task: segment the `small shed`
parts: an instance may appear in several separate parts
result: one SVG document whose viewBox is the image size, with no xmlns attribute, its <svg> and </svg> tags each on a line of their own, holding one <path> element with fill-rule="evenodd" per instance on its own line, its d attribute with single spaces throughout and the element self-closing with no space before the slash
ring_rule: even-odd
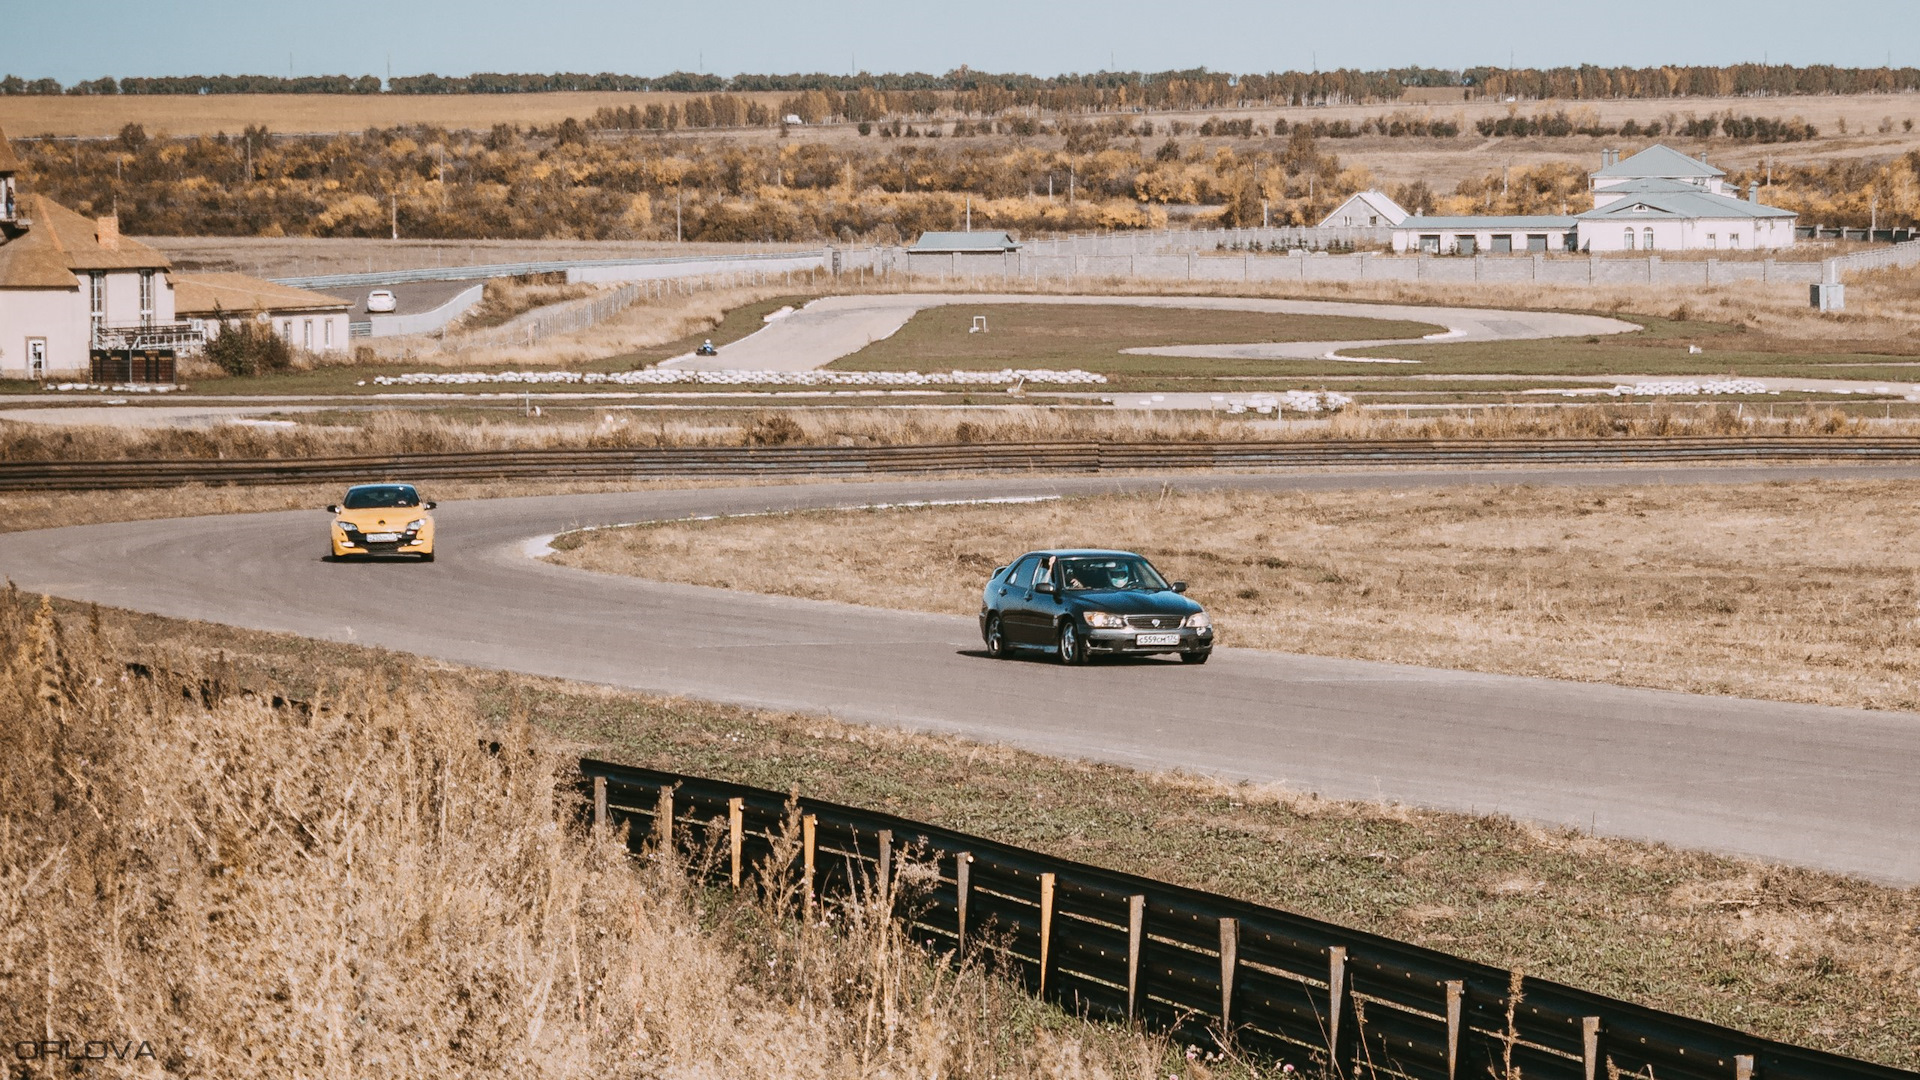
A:
<svg viewBox="0 0 1920 1080">
<path fill-rule="evenodd" d="M 1319 223 L 1320 227 L 1379 228 L 1398 226 L 1409 217 L 1409 213 L 1383 192 L 1376 190 L 1367 190 L 1353 194 Z"/>
</svg>

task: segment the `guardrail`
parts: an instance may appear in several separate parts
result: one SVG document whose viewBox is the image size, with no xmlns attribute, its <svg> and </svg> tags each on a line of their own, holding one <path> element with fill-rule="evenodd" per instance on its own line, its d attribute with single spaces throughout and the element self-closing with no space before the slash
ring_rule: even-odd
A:
<svg viewBox="0 0 1920 1080">
<path fill-rule="evenodd" d="M 1346 466 L 1458 466 L 1749 463 L 1761 462 L 1920 463 L 1920 438 L 1779 438 L 1582 440 L 1368 440 L 1208 443 L 1124 443 L 1076 442 L 829 447 L 825 446 L 601 448 L 278 459 L 180 459 L 160 461 L 0 461 L 0 491 L 134 489 L 186 484 L 253 485 L 365 481 L 385 477 L 415 481 L 520 479 L 619 480 L 667 477 L 742 477 L 906 475 L 963 472 L 1084 472 L 1270 470 Z"/>
<path fill-rule="evenodd" d="M 1672 1080 L 1912 1080 L 1920 1074 L 1801 1048 L 1264 906 L 1054 857 L 883 813 L 800 797 L 800 849 L 791 866 L 770 869 L 799 876 L 807 897 L 883 898 L 906 861 L 933 872 L 894 913 L 934 952 L 984 951 L 1032 991 L 1072 1012 L 1170 1030 L 1189 1040 L 1228 1041 L 1253 1052 L 1312 1062 L 1326 1075 L 1448 1080 L 1480 1077 L 1572 1080 L 1640 1076 Z M 789 796 L 767 789 L 587 759 L 579 765 L 596 826 L 629 825 L 629 847 L 644 851 L 666 838 L 674 849 L 714 852 L 712 885 L 741 887 L 774 854 L 774 838 L 787 829 Z"/>
</svg>

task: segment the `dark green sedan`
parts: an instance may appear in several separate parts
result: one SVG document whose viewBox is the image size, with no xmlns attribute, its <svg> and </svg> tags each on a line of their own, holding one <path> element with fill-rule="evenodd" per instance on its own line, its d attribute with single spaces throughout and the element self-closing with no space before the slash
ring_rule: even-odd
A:
<svg viewBox="0 0 1920 1080">
<path fill-rule="evenodd" d="M 1090 549 L 1056 549 L 1031 552 L 996 570 L 984 588 L 979 622 L 988 653 L 998 659 L 1023 651 L 1051 651 L 1065 664 L 1080 664 L 1095 656 L 1134 656 L 1176 654 L 1185 663 L 1206 663 L 1213 645 L 1213 628 L 1202 606 L 1184 595 L 1186 582 L 1167 582 L 1145 557 L 1126 551 Z"/>
</svg>

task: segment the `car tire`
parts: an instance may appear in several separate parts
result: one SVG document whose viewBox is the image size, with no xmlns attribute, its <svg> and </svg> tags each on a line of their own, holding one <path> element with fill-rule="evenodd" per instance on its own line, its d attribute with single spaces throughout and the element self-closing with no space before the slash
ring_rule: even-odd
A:
<svg viewBox="0 0 1920 1080">
<path fill-rule="evenodd" d="M 1192 652 L 1184 652 L 1179 654 L 1181 662 L 1187 664 L 1205 664 L 1210 657 L 1211 649 Z"/>
<path fill-rule="evenodd" d="M 1069 666 L 1085 664 L 1087 660 L 1087 645 L 1073 622 L 1069 620 L 1061 624 L 1057 641 L 1056 652 L 1061 663 Z"/>
<path fill-rule="evenodd" d="M 999 616 L 991 616 L 988 621 L 986 631 L 983 635 L 988 656 L 995 659 L 1004 659 L 1010 657 L 1011 649 L 1006 641 Z"/>
</svg>

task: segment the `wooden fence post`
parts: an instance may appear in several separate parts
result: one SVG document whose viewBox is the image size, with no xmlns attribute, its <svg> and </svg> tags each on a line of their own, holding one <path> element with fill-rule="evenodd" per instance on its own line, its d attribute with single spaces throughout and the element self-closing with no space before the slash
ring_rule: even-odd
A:
<svg viewBox="0 0 1920 1080">
<path fill-rule="evenodd" d="M 744 803 L 742 798 L 736 797 L 728 801 L 729 823 L 730 877 L 732 887 L 736 889 L 740 888 L 742 877 L 743 826 Z"/>
<path fill-rule="evenodd" d="M 1581 1020 L 1584 1072 L 1585 1080 L 1604 1080 L 1605 1072 L 1602 1057 L 1602 1029 L 1601 1018 L 1596 1016 L 1586 1016 Z"/>
<path fill-rule="evenodd" d="M 1128 897 L 1127 1013 L 1129 1020 L 1138 1019 L 1139 1000 L 1143 989 L 1140 978 L 1144 939 L 1144 921 L 1145 895 L 1137 894 Z"/>
<path fill-rule="evenodd" d="M 1041 873 L 1039 883 L 1039 995 L 1044 999 L 1046 995 L 1051 954 L 1051 945 L 1056 879 L 1056 875 L 1052 873 Z"/>
<path fill-rule="evenodd" d="M 593 825 L 596 831 L 604 831 L 607 826 L 608 805 L 607 800 L 607 785 L 605 776 L 595 776 L 593 780 Z"/>
<path fill-rule="evenodd" d="M 891 908 L 891 869 L 893 838 L 892 829 L 883 829 L 878 832 L 878 854 L 875 884 L 881 902 Z"/>
<path fill-rule="evenodd" d="M 956 867 L 955 871 L 956 889 L 956 955 L 964 954 L 967 934 L 970 888 L 970 872 L 971 854 L 965 851 L 956 853 Z"/>
<path fill-rule="evenodd" d="M 1239 920 L 1235 918 L 1220 918 L 1219 925 L 1221 1012 L 1222 1032 L 1224 1037 L 1231 1039 L 1233 1020 L 1233 997 L 1237 967 L 1239 935 Z"/>
<path fill-rule="evenodd" d="M 803 848 L 803 871 L 804 909 L 807 917 L 811 918 L 814 900 L 816 849 L 817 815 L 807 814 L 802 816 Z"/>
<path fill-rule="evenodd" d="M 662 785 L 659 790 L 659 795 L 656 806 L 655 819 L 656 840 L 660 851 L 663 855 L 670 857 L 673 852 L 673 785 Z"/>
<path fill-rule="evenodd" d="M 1446 997 L 1445 1014 L 1447 1028 L 1446 1035 L 1446 1055 L 1448 1080 L 1459 1080 L 1463 1073 L 1462 1067 L 1463 1027 L 1464 981 L 1450 980 L 1444 983 Z"/>
<path fill-rule="evenodd" d="M 1350 1056 L 1347 1051 L 1356 1036 L 1351 1021 L 1353 1011 L 1347 968 L 1348 950 L 1340 945 L 1328 948 L 1329 962 L 1329 1007 L 1327 1027 L 1329 1070 L 1336 1075 L 1344 1073 Z"/>
</svg>

